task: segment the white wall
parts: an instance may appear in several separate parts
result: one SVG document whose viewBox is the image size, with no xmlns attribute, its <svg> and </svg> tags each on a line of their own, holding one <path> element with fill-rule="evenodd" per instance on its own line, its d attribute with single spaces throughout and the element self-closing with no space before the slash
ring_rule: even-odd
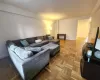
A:
<svg viewBox="0 0 100 80">
<path fill-rule="evenodd" d="M 82 20 L 78 20 L 77 35 L 77 37 L 81 37 L 84 38 L 88 37 L 90 26 L 90 19 L 84 19 Z"/>
<path fill-rule="evenodd" d="M 100 29 L 100 8 L 90 17 L 92 17 L 90 30 L 89 35 L 89 41 L 90 41 L 95 38 L 97 29 L 98 26 Z"/>
<path fill-rule="evenodd" d="M 65 34 L 67 35 L 67 39 L 71 40 L 75 40 L 77 35 L 78 19 L 79 20 L 88 19 L 91 17 L 87 16 L 82 16 L 84 17 L 80 17 L 68 19 L 63 19 L 55 22 L 53 25 L 54 28 L 52 28 L 56 31 L 55 32 L 54 36 L 57 36 L 58 33 Z"/>
<path fill-rule="evenodd" d="M 78 21 L 75 19 L 63 19 L 65 20 L 60 20 L 59 23 L 59 33 L 62 34 L 66 34 L 68 36 L 66 38 L 70 40 L 75 40 L 76 39 L 77 29 L 77 25 Z"/>
<path fill-rule="evenodd" d="M 23 16 L 36 18 L 37 16 L 33 13 L 20 8 L 10 5 L 3 3 L 0 2 L 0 11 L 5 11 L 6 12 L 18 14 Z"/>
<path fill-rule="evenodd" d="M 44 35 L 49 33 L 47 31 L 48 27 L 45 22 L 50 22 L 46 20 L 39 20 L 34 18 L 34 14 L 33 16 L 32 13 L 18 8 L 5 4 L 1 3 L 3 4 L 0 3 L 0 58 L 2 58 L 6 56 L 8 56 L 7 50 L 5 44 L 7 40 L 14 40 L 22 38 L 26 38 L 35 36 L 39 36 Z"/>
<path fill-rule="evenodd" d="M 59 21 L 58 20 L 54 21 L 54 23 L 52 25 L 52 36 L 56 37 L 54 38 L 57 39 L 58 29 Z"/>
</svg>

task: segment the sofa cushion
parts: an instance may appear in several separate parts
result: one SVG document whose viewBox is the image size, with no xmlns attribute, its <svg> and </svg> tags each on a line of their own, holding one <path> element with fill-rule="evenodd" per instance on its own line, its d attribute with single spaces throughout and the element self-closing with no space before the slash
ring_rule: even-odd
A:
<svg viewBox="0 0 100 80">
<path fill-rule="evenodd" d="M 48 36 L 49 36 L 51 35 L 46 35 L 46 39 L 48 40 Z"/>
<path fill-rule="evenodd" d="M 22 59 L 25 59 L 30 57 L 34 55 L 33 54 L 31 51 L 24 50 L 23 48 L 18 47 L 15 49 L 15 53 Z"/>
<path fill-rule="evenodd" d="M 37 39 L 39 39 L 44 40 L 43 36 L 38 36 Z"/>
<path fill-rule="evenodd" d="M 44 37 L 43 35 L 43 40 L 47 40 L 46 34 Z"/>
<path fill-rule="evenodd" d="M 60 49 L 60 46 L 57 44 L 51 43 L 49 43 L 41 47 L 44 49 L 50 49 L 50 56 L 54 56 Z"/>
<path fill-rule="evenodd" d="M 51 49 L 54 49 L 60 46 L 58 45 L 53 43 L 49 43 L 41 47 L 44 49 L 49 49 L 47 48 Z"/>
<path fill-rule="evenodd" d="M 41 39 L 37 39 L 36 41 L 35 39 L 35 43 L 38 43 L 43 41 Z"/>
<path fill-rule="evenodd" d="M 33 38 L 29 38 L 25 39 L 27 40 L 29 44 L 35 43 L 35 41 L 37 38 L 38 37 L 34 37 Z"/>
<path fill-rule="evenodd" d="M 21 40 L 15 40 L 13 41 L 12 41 L 16 46 L 23 47 L 23 46 L 20 41 Z"/>
<path fill-rule="evenodd" d="M 9 40 L 7 41 L 6 42 L 6 46 L 9 47 L 12 45 L 16 45 L 11 41 Z"/>
<path fill-rule="evenodd" d="M 24 50 L 36 52 L 39 52 L 43 49 L 40 47 L 23 47 L 26 49 Z"/>
<path fill-rule="evenodd" d="M 48 40 L 53 40 L 53 37 L 52 36 L 48 36 Z"/>
<path fill-rule="evenodd" d="M 29 46 L 29 44 L 26 40 L 22 40 L 20 41 L 21 43 L 24 47 Z"/>
<path fill-rule="evenodd" d="M 47 40 L 45 40 L 41 42 L 41 46 L 42 46 L 49 43 L 49 41 Z"/>
<path fill-rule="evenodd" d="M 14 46 L 16 45 L 12 45 L 8 48 L 11 48 L 9 49 L 16 53 L 16 55 L 22 59 L 25 59 L 30 57 L 34 55 L 33 54 L 31 51 L 28 51 L 20 47 Z"/>
<path fill-rule="evenodd" d="M 38 43 L 34 43 L 30 44 L 30 47 L 40 47 L 44 45 L 49 43 L 49 41 L 48 40 L 44 40 L 44 41 Z"/>
<path fill-rule="evenodd" d="M 56 44 L 60 44 L 60 40 L 56 39 L 57 40 L 50 40 L 48 41 Z"/>
</svg>

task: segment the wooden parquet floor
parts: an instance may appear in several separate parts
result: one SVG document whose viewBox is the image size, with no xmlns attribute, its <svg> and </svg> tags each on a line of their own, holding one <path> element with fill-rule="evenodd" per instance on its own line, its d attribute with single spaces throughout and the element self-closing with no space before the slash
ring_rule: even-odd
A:
<svg viewBox="0 0 100 80">
<path fill-rule="evenodd" d="M 39 80 L 85 80 L 81 77 L 80 72 L 80 65 L 81 53 L 82 47 L 84 43 L 84 39 L 79 38 L 76 40 L 72 40 L 60 41 L 61 49 L 60 53 L 56 55 L 56 56 L 51 59 L 50 63 L 45 70 L 44 70 L 38 75 L 36 79 Z"/>
<path fill-rule="evenodd" d="M 65 40 L 67 41 L 62 40 L 60 41 L 61 49 L 60 53 L 59 53 L 55 56 L 52 58 L 51 59 L 49 65 L 44 69 L 40 72 L 34 80 L 85 80 L 81 77 L 80 72 L 80 65 L 81 53 L 81 49 L 84 43 L 84 39 L 79 38 L 76 40 Z M 0 80 L 2 79 L 3 80 L 21 80 L 18 73 L 17 72 L 11 65 L 10 61 L 7 60 L 9 59 L 4 59 L 6 60 L 1 60 L 0 63 Z M 2 74 L 1 72 L 2 70 Z"/>
</svg>

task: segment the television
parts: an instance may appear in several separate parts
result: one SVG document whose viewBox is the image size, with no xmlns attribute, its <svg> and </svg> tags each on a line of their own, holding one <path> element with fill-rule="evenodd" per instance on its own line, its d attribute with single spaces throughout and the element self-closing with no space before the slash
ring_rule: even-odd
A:
<svg viewBox="0 0 100 80">
<path fill-rule="evenodd" d="M 100 50 L 100 45 L 99 32 L 99 28 L 98 26 L 95 39 L 93 47 L 93 53 L 95 50 L 96 49 Z"/>
<path fill-rule="evenodd" d="M 84 44 L 82 49 L 82 53 L 84 60 L 88 60 L 88 55 L 87 54 L 89 50 L 90 50 L 92 54 L 90 55 L 91 59 L 90 61 L 94 61 L 92 60 L 99 61 L 100 63 L 100 57 L 99 59 L 100 55 L 100 53 L 98 57 L 98 53 L 96 57 L 95 54 L 97 51 L 100 51 L 100 44 L 99 31 L 99 26 L 97 29 L 96 36 L 93 43 L 88 42 Z"/>
<path fill-rule="evenodd" d="M 96 59 L 100 59 L 100 39 L 99 32 L 99 28 L 98 26 L 95 39 L 92 52 L 92 57 L 94 57 Z"/>
</svg>

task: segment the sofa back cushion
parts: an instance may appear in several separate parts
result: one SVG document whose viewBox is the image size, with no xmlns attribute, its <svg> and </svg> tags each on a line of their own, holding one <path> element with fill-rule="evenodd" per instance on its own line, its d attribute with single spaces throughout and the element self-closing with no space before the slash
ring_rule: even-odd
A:
<svg viewBox="0 0 100 80">
<path fill-rule="evenodd" d="M 49 36 L 51 35 L 46 35 L 42 37 L 45 39 L 43 40 L 48 40 L 48 36 Z"/>
<path fill-rule="evenodd" d="M 24 47 L 21 43 L 20 41 L 23 40 L 28 40 L 26 41 L 30 44 L 35 43 L 35 40 L 39 39 L 43 40 L 47 40 L 47 35 L 43 35 L 45 36 L 40 36 L 29 38 L 24 39 L 14 40 L 12 41 L 15 45 L 20 47 Z"/>
<path fill-rule="evenodd" d="M 35 43 L 35 41 L 37 38 L 38 37 L 34 37 L 33 38 L 29 38 L 25 39 L 27 40 L 29 44 Z"/>
<path fill-rule="evenodd" d="M 9 46 L 10 50 L 15 51 L 15 49 L 18 47 L 16 46 L 12 44 L 12 45 Z"/>
<path fill-rule="evenodd" d="M 53 37 L 52 36 L 48 36 L 48 40 L 53 40 Z"/>
<path fill-rule="evenodd" d="M 25 47 L 21 44 L 20 40 L 15 40 L 13 41 L 12 41 L 15 45 L 21 47 Z"/>
<path fill-rule="evenodd" d="M 16 55 L 17 56 L 21 58 L 21 59 L 25 59 L 30 57 L 34 55 L 33 54 L 31 51 L 28 51 L 23 48 L 16 46 L 12 44 L 11 46 L 10 44 L 10 48 L 9 46 L 10 50 L 12 50 Z"/>
<path fill-rule="evenodd" d="M 39 39 L 44 40 L 43 36 L 38 36 L 37 39 Z"/>
<path fill-rule="evenodd" d="M 12 41 L 8 40 L 7 42 L 6 40 L 6 46 L 9 47 L 11 46 L 9 45 L 13 45 L 11 44 L 15 45 Z"/>
<path fill-rule="evenodd" d="M 31 51 L 24 50 L 23 48 L 18 47 L 15 49 L 15 53 L 22 59 L 25 59 L 30 57 L 34 55 L 33 54 Z"/>
<path fill-rule="evenodd" d="M 47 40 L 47 36 L 45 34 L 43 37 L 44 40 Z"/>
</svg>

